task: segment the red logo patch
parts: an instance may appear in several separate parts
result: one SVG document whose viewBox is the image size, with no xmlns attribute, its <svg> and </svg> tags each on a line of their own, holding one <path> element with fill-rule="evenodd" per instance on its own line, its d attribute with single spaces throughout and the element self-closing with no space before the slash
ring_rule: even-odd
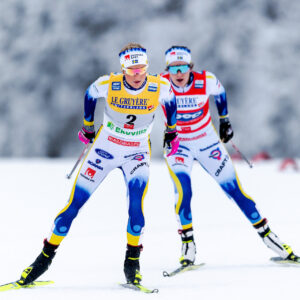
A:
<svg viewBox="0 0 300 300">
<path fill-rule="evenodd" d="M 87 169 L 84 174 L 90 178 L 93 179 L 94 176 L 96 172 L 97 171 L 90 168 L 87 168 Z"/>
<path fill-rule="evenodd" d="M 182 157 L 175 157 L 176 164 L 177 163 L 184 163 L 184 158 Z"/>
<path fill-rule="evenodd" d="M 108 140 L 114 143 L 124 146 L 129 146 L 136 147 L 140 146 L 140 142 L 134 142 L 122 140 L 111 136 L 108 136 Z"/>
<path fill-rule="evenodd" d="M 124 128 L 129 129 L 134 129 L 134 124 L 124 124 Z"/>
</svg>

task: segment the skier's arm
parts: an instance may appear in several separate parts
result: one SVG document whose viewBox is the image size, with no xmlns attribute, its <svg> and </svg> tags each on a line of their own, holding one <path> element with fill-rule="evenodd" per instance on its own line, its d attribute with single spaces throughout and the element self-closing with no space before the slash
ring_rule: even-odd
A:
<svg viewBox="0 0 300 300">
<path fill-rule="evenodd" d="M 227 143 L 233 136 L 233 130 L 230 122 L 229 117 L 227 106 L 227 102 L 226 93 L 224 88 L 220 81 L 217 79 L 215 75 L 209 72 L 208 71 L 206 75 L 207 81 L 207 93 L 213 95 L 214 95 L 214 97 L 218 112 L 220 120 L 219 133 L 221 141 L 225 143 Z"/>
<path fill-rule="evenodd" d="M 164 111 L 166 119 L 167 126 L 164 134 L 164 138 L 163 147 L 166 148 L 166 156 L 168 157 L 175 154 L 177 151 L 179 146 L 179 142 L 178 135 L 176 127 L 176 118 L 177 110 L 176 99 L 168 80 L 164 78 L 161 78 L 161 83 L 160 102 Z"/>
<path fill-rule="evenodd" d="M 176 99 L 174 94 L 171 88 L 170 83 L 167 79 L 163 78 L 161 78 L 160 102 L 162 106 L 166 119 L 167 126 L 168 128 L 176 130 L 176 120 L 177 122 L 176 116 L 177 112 Z"/>
<path fill-rule="evenodd" d="M 87 90 L 86 91 L 84 101 L 84 125 L 87 126 L 93 126 L 94 124 L 94 116 L 97 100 L 98 98 L 102 97 L 106 98 L 108 90 L 109 76 L 102 76 L 89 86 Z"/>
<path fill-rule="evenodd" d="M 84 104 L 84 117 L 82 130 L 78 132 L 78 136 L 80 141 L 85 144 L 91 143 L 95 137 L 94 120 L 94 116 L 97 100 L 98 98 L 103 97 L 107 97 L 108 86 L 109 80 L 109 76 L 102 76 L 89 86 L 85 93 Z"/>
<path fill-rule="evenodd" d="M 206 71 L 207 87 L 207 93 L 214 96 L 215 103 L 217 107 L 218 113 L 220 118 L 223 118 L 228 117 L 227 101 L 226 92 L 223 86 L 213 73 L 207 72 Z"/>
</svg>

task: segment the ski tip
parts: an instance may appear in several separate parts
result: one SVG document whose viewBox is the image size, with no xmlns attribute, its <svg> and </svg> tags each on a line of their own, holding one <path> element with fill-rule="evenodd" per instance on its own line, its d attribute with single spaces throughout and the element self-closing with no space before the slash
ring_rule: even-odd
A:
<svg viewBox="0 0 300 300">
<path fill-rule="evenodd" d="M 170 277 L 170 275 L 167 271 L 163 271 L 163 277 Z"/>
</svg>

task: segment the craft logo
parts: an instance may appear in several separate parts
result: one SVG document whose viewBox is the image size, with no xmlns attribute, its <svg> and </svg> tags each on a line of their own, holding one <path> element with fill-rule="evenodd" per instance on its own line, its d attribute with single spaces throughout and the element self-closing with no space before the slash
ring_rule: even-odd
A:
<svg viewBox="0 0 300 300">
<path fill-rule="evenodd" d="M 178 163 L 184 163 L 184 158 L 180 157 L 175 157 L 175 162 Z"/>
<path fill-rule="evenodd" d="M 106 159 L 112 159 L 114 158 L 112 154 L 111 156 L 111 154 L 107 152 L 102 149 L 96 148 L 95 151 L 98 155 Z"/>
<path fill-rule="evenodd" d="M 144 155 L 145 154 L 139 154 L 135 156 L 131 159 L 134 160 L 142 161 L 145 157 L 144 156 Z"/>
<path fill-rule="evenodd" d="M 138 164 L 131 170 L 130 174 L 132 175 L 138 168 L 139 168 L 143 166 L 148 166 L 149 167 L 148 163 L 147 162 L 143 162 Z"/>
<path fill-rule="evenodd" d="M 219 160 L 221 159 L 221 156 L 222 154 L 219 148 L 217 148 L 213 150 L 210 152 L 209 158 L 211 158 Z"/>
<path fill-rule="evenodd" d="M 87 168 L 87 169 L 84 174 L 85 175 L 91 179 L 93 179 L 94 176 L 96 172 L 97 171 L 90 168 Z"/>
<path fill-rule="evenodd" d="M 226 155 L 221 164 L 218 168 L 216 172 L 215 171 L 215 176 L 219 176 L 226 164 L 229 160 L 229 156 L 227 155 Z"/>
</svg>

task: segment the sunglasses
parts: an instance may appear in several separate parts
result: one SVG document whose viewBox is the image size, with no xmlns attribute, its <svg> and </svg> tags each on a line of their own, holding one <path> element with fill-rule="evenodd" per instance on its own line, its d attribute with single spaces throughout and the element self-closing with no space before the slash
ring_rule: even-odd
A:
<svg viewBox="0 0 300 300">
<path fill-rule="evenodd" d="M 189 68 L 190 70 L 190 65 L 186 64 L 188 65 L 182 65 L 172 66 L 168 66 L 168 71 L 172 74 L 177 74 L 179 70 L 181 73 L 185 73 L 188 72 Z"/>
<path fill-rule="evenodd" d="M 133 76 L 137 74 L 137 75 L 141 75 L 145 74 L 147 70 L 147 66 L 144 67 L 135 69 L 125 68 L 123 69 L 127 75 Z"/>
</svg>

